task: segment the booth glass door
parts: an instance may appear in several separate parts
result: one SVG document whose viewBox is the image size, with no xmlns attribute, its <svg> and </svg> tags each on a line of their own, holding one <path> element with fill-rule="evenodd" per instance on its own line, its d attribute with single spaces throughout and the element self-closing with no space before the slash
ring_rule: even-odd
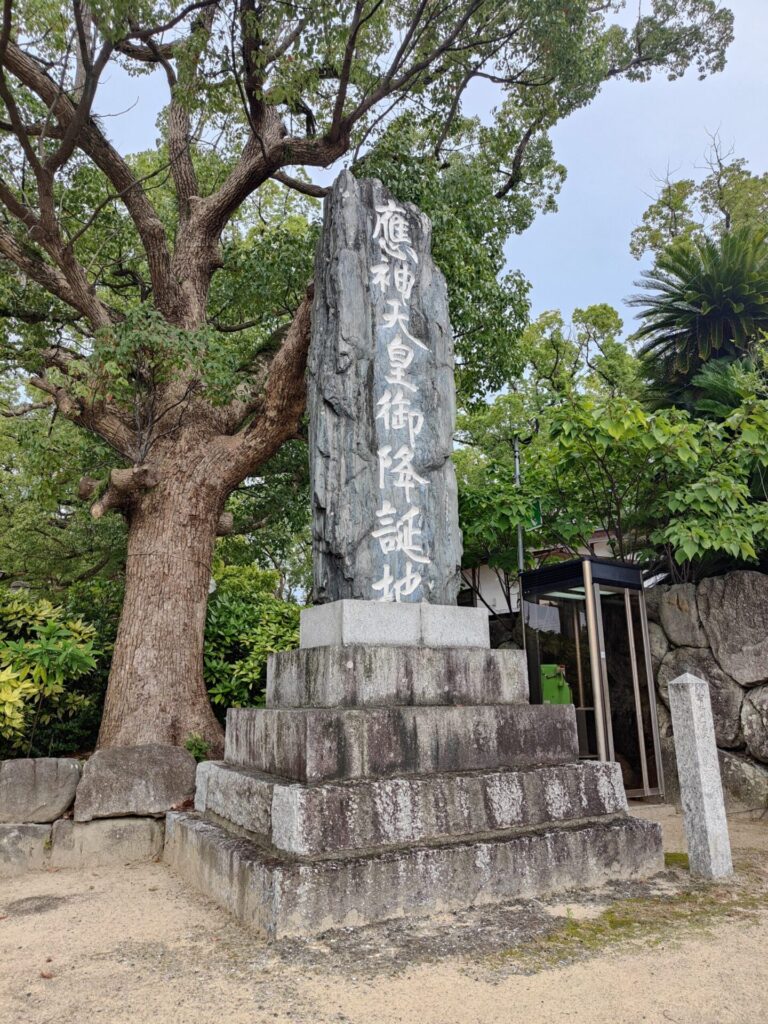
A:
<svg viewBox="0 0 768 1024">
<path fill-rule="evenodd" d="M 645 797 L 663 794 L 653 678 L 650 661 L 647 623 L 643 592 L 637 590 L 609 587 L 593 584 L 603 702 L 602 725 L 605 731 L 605 745 L 608 758 L 617 761 L 621 766 L 627 795 L 631 797 Z"/>
</svg>

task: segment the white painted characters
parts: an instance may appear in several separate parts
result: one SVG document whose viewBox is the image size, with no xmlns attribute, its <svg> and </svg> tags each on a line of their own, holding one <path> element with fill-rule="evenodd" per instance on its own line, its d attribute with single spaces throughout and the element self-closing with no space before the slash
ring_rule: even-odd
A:
<svg viewBox="0 0 768 1024">
<path fill-rule="evenodd" d="M 394 201 L 390 199 L 385 205 L 376 205 L 376 221 L 373 235 L 373 239 L 378 241 L 383 253 L 395 259 L 402 260 L 411 259 L 414 263 L 418 263 L 418 257 L 411 245 L 410 228 L 405 210 Z"/>
<path fill-rule="evenodd" d="M 376 219 L 373 236 L 381 251 L 381 261 L 371 266 L 371 287 L 385 297 L 380 328 L 392 333 L 386 344 L 387 371 L 383 375 L 387 386 L 377 400 L 376 422 L 380 424 L 378 453 L 379 483 L 382 499 L 370 537 L 385 557 L 381 578 L 371 585 L 380 601 L 399 601 L 417 595 L 425 580 L 417 567 L 432 564 L 422 542 L 423 515 L 417 495 L 429 482 L 415 469 L 416 441 L 426 423 L 418 401 L 419 388 L 411 372 L 420 350 L 428 351 L 427 345 L 410 331 L 410 301 L 417 279 L 412 265 L 418 265 L 418 256 L 413 248 L 407 212 L 390 199 L 385 205 L 376 205 Z M 396 569 L 398 555 L 405 559 L 404 574 L 398 577 Z M 394 435 L 407 431 L 407 443 L 401 443 Z M 400 495 L 406 506 L 397 507 Z"/>
</svg>

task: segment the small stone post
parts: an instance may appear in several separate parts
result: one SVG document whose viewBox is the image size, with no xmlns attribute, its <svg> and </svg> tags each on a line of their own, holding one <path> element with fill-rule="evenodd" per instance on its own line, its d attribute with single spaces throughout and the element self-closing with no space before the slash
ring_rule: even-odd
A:
<svg viewBox="0 0 768 1024">
<path fill-rule="evenodd" d="M 711 879 L 727 877 L 733 872 L 730 846 L 708 684 L 703 680 L 689 673 L 685 673 L 669 683 L 669 699 L 674 735 L 685 830 L 689 852 L 690 869 L 692 874 Z"/>
</svg>

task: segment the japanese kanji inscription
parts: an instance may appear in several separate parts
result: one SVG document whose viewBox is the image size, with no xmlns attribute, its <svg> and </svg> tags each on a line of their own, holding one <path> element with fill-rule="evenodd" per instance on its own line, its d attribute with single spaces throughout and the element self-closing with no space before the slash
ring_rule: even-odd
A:
<svg viewBox="0 0 768 1024">
<path fill-rule="evenodd" d="M 452 341 L 444 280 L 430 258 L 431 227 L 426 217 L 410 204 L 400 203 L 376 180 L 358 180 L 343 171 L 326 200 L 324 228 L 317 255 L 308 394 L 313 520 L 314 598 L 318 602 L 349 598 L 386 601 L 425 601 L 455 604 L 461 553 L 454 472 L 450 461 L 455 414 Z"/>
</svg>

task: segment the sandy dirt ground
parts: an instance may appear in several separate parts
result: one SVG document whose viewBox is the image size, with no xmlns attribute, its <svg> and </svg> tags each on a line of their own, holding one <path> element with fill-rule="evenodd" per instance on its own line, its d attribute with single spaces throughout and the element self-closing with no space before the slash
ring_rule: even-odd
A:
<svg viewBox="0 0 768 1024">
<path fill-rule="evenodd" d="M 646 886 L 621 886 L 603 891 L 475 910 L 432 922 L 400 923 L 359 931 L 342 931 L 311 941 L 267 945 L 206 899 L 191 891 L 162 864 L 76 872 L 39 872 L 0 883 L 0 1021 L 4 1024 L 171 1024 L 498 1024 L 638 1024 L 765 1024 L 768 1018 L 768 824 L 737 815 L 731 819 L 732 841 L 740 869 L 735 909 L 714 919 L 674 924 L 658 932 L 651 928 L 570 955 L 568 935 L 601 916 L 606 906 L 665 906 L 691 883 L 683 870 L 670 870 Z M 639 812 L 662 821 L 667 849 L 682 850 L 681 818 L 670 808 L 644 808 Z M 552 928 L 559 937 L 554 958 L 547 942 Z M 526 956 L 543 942 L 544 955 Z M 730 899 L 732 891 L 719 887 L 721 899 Z"/>
</svg>

